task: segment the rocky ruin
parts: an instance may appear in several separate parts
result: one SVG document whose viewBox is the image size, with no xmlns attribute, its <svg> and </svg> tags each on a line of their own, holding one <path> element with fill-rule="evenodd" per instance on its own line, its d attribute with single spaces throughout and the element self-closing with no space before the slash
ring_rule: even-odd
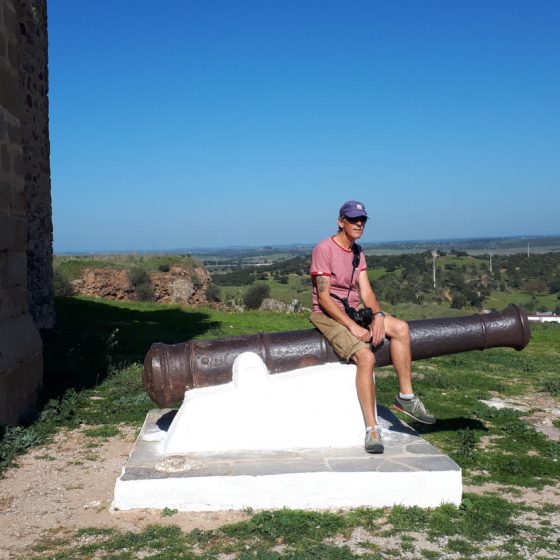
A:
<svg viewBox="0 0 560 560">
<path fill-rule="evenodd" d="M 149 277 L 153 286 L 154 300 L 159 303 L 193 305 L 207 305 L 206 291 L 211 281 L 208 271 L 203 267 L 196 267 L 192 270 L 188 270 L 180 266 L 172 266 L 168 272 L 152 272 Z M 102 268 L 84 268 L 78 278 L 70 282 L 75 295 L 83 295 L 128 301 L 137 299 L 134 289 L 130 283 L 127 269 Z"/>
</svg>

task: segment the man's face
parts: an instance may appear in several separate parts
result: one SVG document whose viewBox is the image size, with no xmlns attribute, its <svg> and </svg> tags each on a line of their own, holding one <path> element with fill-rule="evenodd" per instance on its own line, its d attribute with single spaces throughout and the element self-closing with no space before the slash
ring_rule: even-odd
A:
<svg viewBox="0 0 560 560">
<path fill-rule="evenodd" d="M 355 240 L 359 239 L 362 235 L 367 221 L 366 217 L 351 218 L 347 217 L 342 217 L 344 218 L 339 218 L 338 223 L 339 227 L 341 227 L 348 239 Z"/>
</svg>

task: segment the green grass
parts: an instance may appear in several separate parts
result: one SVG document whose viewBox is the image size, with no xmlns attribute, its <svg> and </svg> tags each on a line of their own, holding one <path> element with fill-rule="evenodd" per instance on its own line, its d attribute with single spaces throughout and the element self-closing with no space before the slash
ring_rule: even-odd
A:
<svg viewBox="0 0 560 560">
<path fill-rule="evenodd" d="M 149 409 L 154 407 L 141 383 L 142 362 L 152 343 L 156 341 L 175 343 L 197 338 L 212 338 L 261 332 L 312 328 L 306 315 L 249 312 L 240 314 L 200 308 L 193 309 L 152 303 L 124 302 L 81 297 L 77 298 L 58 298 L 56 304 L 56 328 L 44 334 L 44 357 L 45 361 L 44 386 L 40 401 L 37 421 L 26 427 L 0 428 L 0 473 L 13 464 L 16 456 L 47 440 L 61 427 L 75 428 L 83 424 L 99 426 L 86 434 L 95 437 L 108 437 L 116 432 L 115 426 L 123 422 L 140 425 Z"/>
<path fill-rule="evenodd" d="M 542 487 L 560 479 L 560 444 L 551 441 L 520 418 L 521 413 L 508 409 L 499 411 L 481 404 L 479 399 L 488 399 L 498 392 L 503 398 L 532 393 L 548 388 L 553 395 L 559 378 L 557 366 L 560 355 L 560 328 L 556 325 L 533 325 L 533 340 L 523 352 L 504 349 L 494 349 L 483 352 L 474 352 L 431 359 L 428 363 L 433 370 L 426 370 L 424 378 L 416 383 L 415 388 L 439 420 L 433 427 L 412 423 L 429 441 L 452 456 L 462 466 L 466 480 L 474 483 L 495 482 L 522 487 Z M 380 402 L 388 402 L 398 387 L 392 379 L 383 379 L 380 383 Z M 493 440 L 492 446 L 482 451 L 479 444 L 483 435 Z"/>
<path fill-rule="evenodd" d="M 181 266 L 188 270 L 199 264 L 197 260 L 189 256 L 181 255 L 162 255 L 156 254 L 152 255 L 120 254 L 107 254 L 109 255 L 81 256 L 55 256 L 53 262 L 53 267 L 60 272 L 60 274 L 68 280 L 76 279 L 84 268 L 105 268 L 128 269 L 135 267 L 141 267 L 149 272 L 154 272 L 158 271 L 160 266 L 165 265 L 171 266 L 176 265 Z"/>
<path fill-rule="evenodd" d="M 120 532 L 115 530 L 88 528 L 79 530 L 65 541 L 43 542 L 36 550 L 35 560 L 80 558 L 156 558 L 163 560 L 200 558 L 213 559 L 228 557 L 243 559 L 314 559 L 327 560 L 350 559 L 385 559 L 401 556 L 401 551 L 410 553 L 412 558 L 436 558 L 455 552 L 466 557 L 493 550 L 497 541 L 512 554 L 519 554 L 528 548 L 553 554 L 557 547 L 554 530 L 544 524 L 532 546 L 525 536 L 529 533 L 524 525 L 516 523 L 516 516 L 527 510 L 522 505 L 509 503 L 501 497 L 468 495 L 460 508 L 444 505 L 434 509 L 406 508 L 398 506 L 388 510 L 363 508 L 358 510 L 331 513 L 293 510 L 264 511 L 254 514 L 246 521 L 207 531 L 197 530 L 185 533 L 175 526 L 151 526 L 140 532 Z M 348 542 L 355 528 L 361 528 L 369 537 L 360 546 L 372 552 L 354 552 Z M 431 543 L 438 543 L 440 552 L 420 550 L 416 555 L 417 534 L 424 534 Z M 395 536 L 399 538 L 401 550 L 391 548 Z"/>
<path fill-rule="evenodd" d="M 553 556 L 558 551 L 554 528 L 548 521 L 552 504 L 541 503 L 538 532 L 515 520 L 525 510 L 523 504 L 514 504 L 501 495 L 465 495 L 461 508 L 445 505 L 432 510 L 398 507 L 380 510 L 361 509 L 336 513 L 307 512 L 284 510 L 251 514 L 250 520 L 213 531 L 182 532 L 176 527 L 153 526 L 139 533 L 86 529 L 57 543 L 44 542 L 35 559 L 92 558 L 219 558 L 221 554 L 232 554 L 236 558 L 371 558 L 395 558 L 406 552 L 413 558 L 445 557 L 451 553 L 467 557 L 494 550 L 496 539 L 501 539 L 500 551 L 521 559 L 528 546 L 535 557 L 545 553 Z M 116 435 L 122 422 L 139 428 L 148 410 L 154 407 L 141 384 L 141 362 L 152 342 L 160 340 L 168 343 L 246 333 L 310 328 L 306 314 L 236 313 L 134 302 L 120 303 L 88 298 L 64 298 L 57 300 L 57 328 L 45 337 L 45 391 L 37 420 L 29 426 L 5 430 L 0 441 L 0 470 L 12 464 L 19 454 L 49 439 L 60 427 L 82 428 L 92 443 Z M 526 350 L 497 349 L 446 356 L 415 363 L 415 370 L 423 373 L 414 386 L 439 420 L 433 427 L 411 423 L 423 436 L 458 462 L 468 484 L 495 483 L 506 485 L 509 492 L 521 495 L 526 487 L 541 488 L 560 479 L 560 446 L 534 430 L 516 411 L 491 409 L 479 401 L 496 395 L 507 398 L 544 390 L 557 397 L 560 350 L 560 326 L 548 324 L 532 326 L 533 336 Z M 368 552 L 361 556 L 346 543 L 356 527 L 362 527 L 376 542 L 363 545 Z M 379 379 L 379 403 L 389 405 L 398 387 L 393 376 Z M 414 539 L 417 533 L 424 534 L 439 547 L 437 553 L 420 549 Z M 401 539 L 398 549 L 390 539 L 395 536 Z M 161 513 L 165 517 L 176 514 L 169 508 Z M 492 443 L 483 447 L 482 436 L 488 437 Z"/>
<path fill-rule="evenodd" d="M 295 299 L 299 300 L 304 307 L 311 308 L 311 286 L 305 283 L 306 277 L 294 274 L 288 274 L 288 284 L 283 284 L 272 278 L 266 281 L 270 288 L 270 297 L 279 301 L 289 304 Z M 234 298 L 239 303 L 243 302 L 243 296 L 248 286 L 220 286 L 220 297 L 223 302 L 227 302 Z"/>
<path fill-rule="evenodd" d="M 505 307 L 510 303 L 514 303 L 524 305 L 531 301 L 534 296 L 536 303 L 536 311 L 542 306 L 549 310 L 554 310 L 555 308 L 560 302 L 557 294 L 532 295 L 522 290 L 512 290 L 509 292 L 492 291 L 490 295 L 485 302 L 485 307 L 492 308 L 501 309 Z"/>
</svg>

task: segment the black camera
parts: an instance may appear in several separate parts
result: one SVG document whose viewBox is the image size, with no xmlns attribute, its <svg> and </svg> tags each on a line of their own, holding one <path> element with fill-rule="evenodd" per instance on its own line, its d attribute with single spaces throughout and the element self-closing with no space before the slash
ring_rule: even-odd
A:
<svg viewBox="0 0 560 560">
<path fill-rule="evenodd" d="M 364 328 L 368 329 L 373 321 L 373 310 L 369 307 L 365 307 L 357 310 L 351 306 L 346 298 L 341 298 L 346 314 L 356 323 Z"/>
</svg>

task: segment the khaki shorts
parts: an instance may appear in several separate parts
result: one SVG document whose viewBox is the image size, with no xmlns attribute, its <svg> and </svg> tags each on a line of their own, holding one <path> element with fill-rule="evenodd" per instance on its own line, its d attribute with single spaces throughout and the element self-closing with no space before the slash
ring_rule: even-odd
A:
<svg viewBox="0 0 560 560">
<path fill-rule="evenodd" d="M 336 353 L 347 361 L 349 361 L 353 355 L 363 348 L 372 348 L 369 344 L 365 343 L 354 336 L 346 327 L 335 320 L 322 313 L 315 312 L 310 315 L 310 320 L 313 324 L 322 334 L 332 346 Z"/>
</svg>

